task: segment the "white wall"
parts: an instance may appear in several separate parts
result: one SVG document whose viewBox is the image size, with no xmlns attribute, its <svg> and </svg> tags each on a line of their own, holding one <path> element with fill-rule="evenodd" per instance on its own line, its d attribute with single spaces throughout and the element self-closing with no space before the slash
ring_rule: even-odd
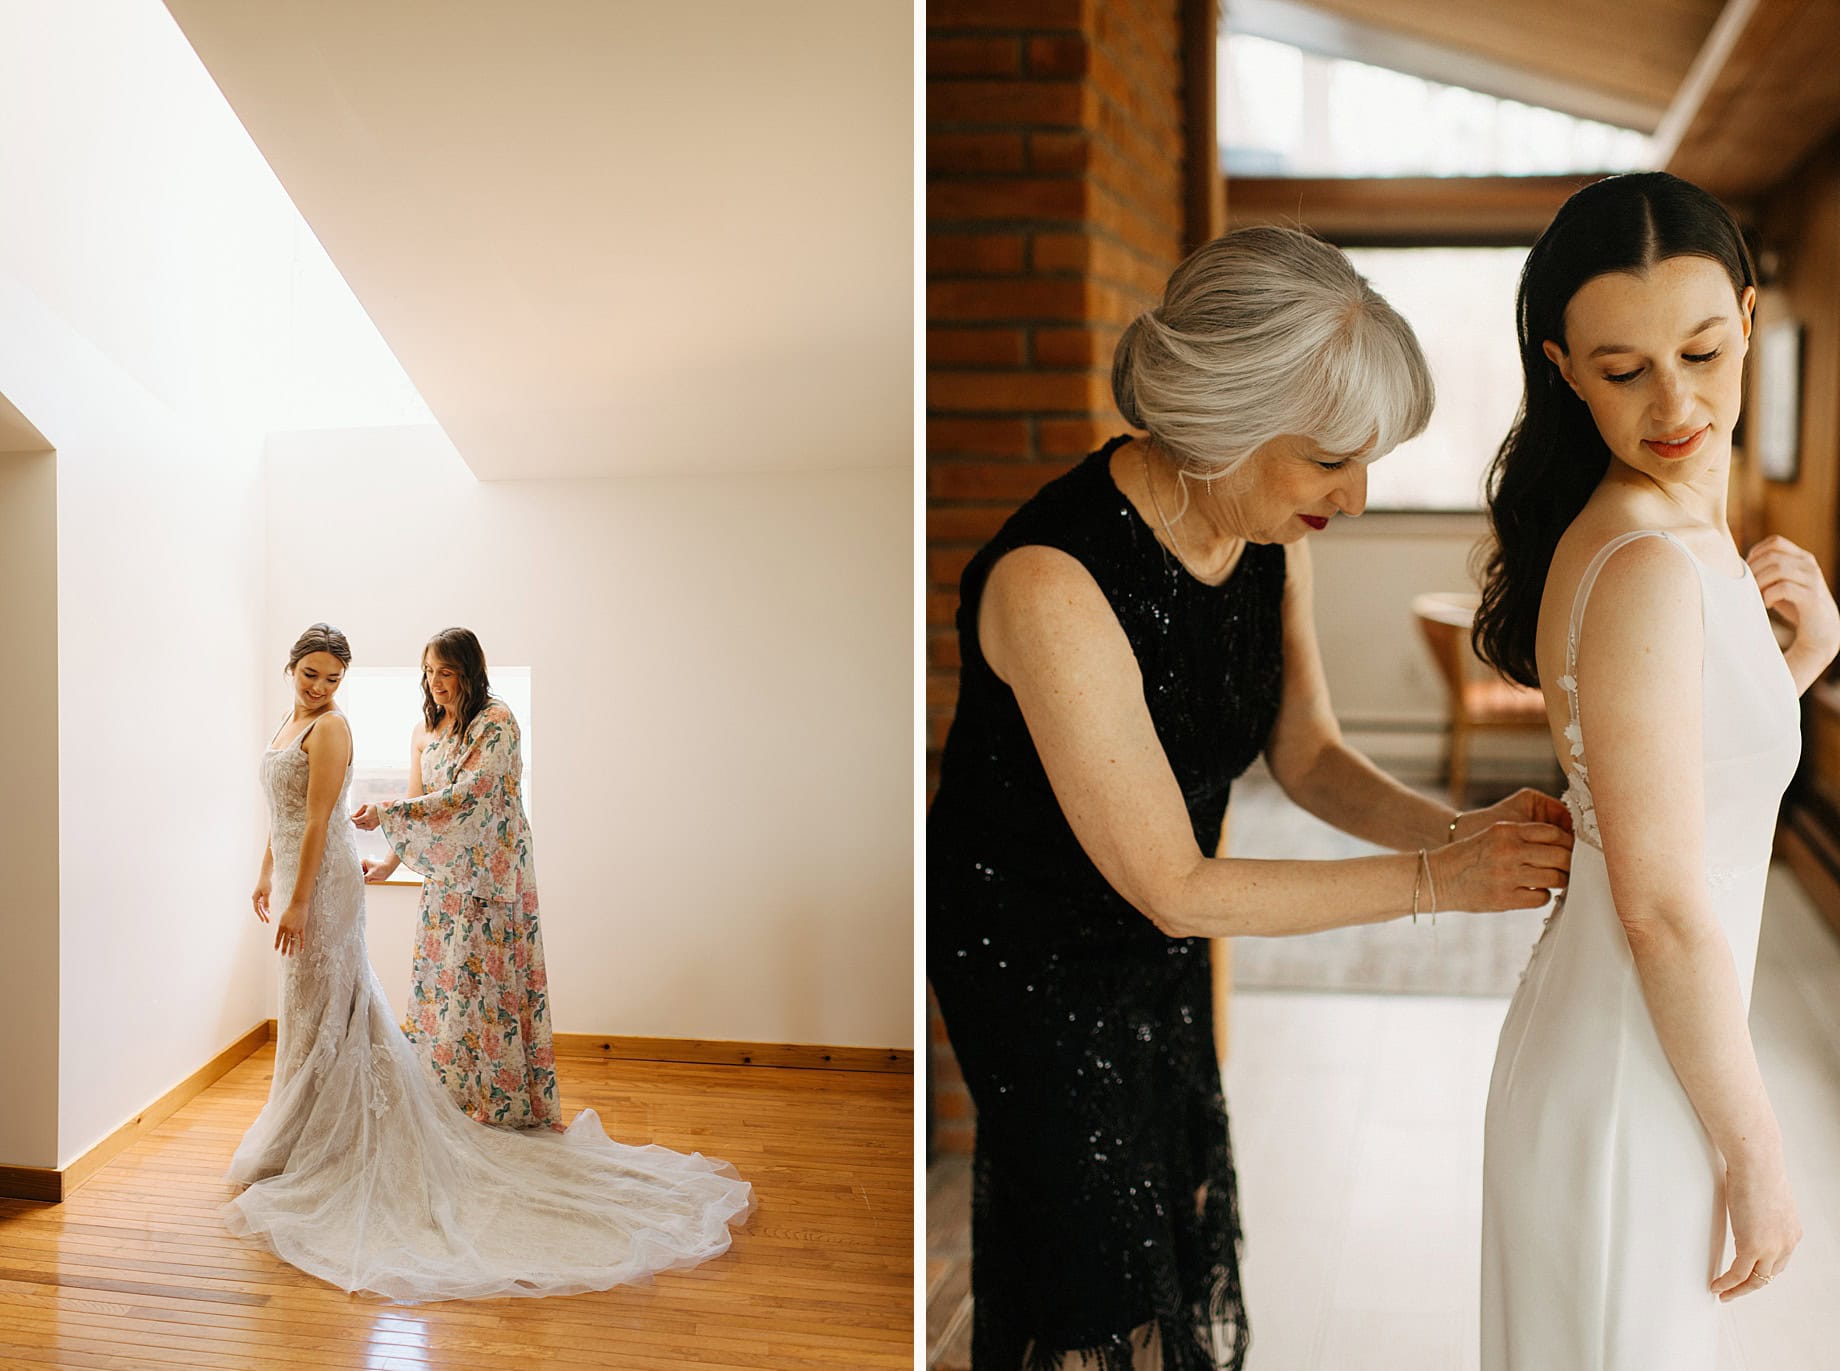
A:
<svg viewBox="0 0 1840 1371">
<path fill-rule="evenodd" d="M 1309 542 L 1316 581 L 1316 624 L 1336 712 L 1346 726 L 1435 728 L 1446 718 L 1444 688 L 1409 607 L 1414 596 L 1427 591 L 1474 591 L 1475 582 L 1469 571 L 1470 554 L 1487 532 L 1485 515 L 1426 515 L 1382 513 L 1335 521 Z"/>
<path fill-rule="evenodd" d="M 437 428 L 280 434 L 270 441 L 267 659 L 277 665 L 302 626 L 325 618 L 347 631 L 359 665 L 413 665 L 428 634 L 454 622 L 475 629 L 492 661 L 531 667 L 542 766 L 535 843 L 555 1029 L 566 1032 L 912 1047 L 913 809 L 912 475 L 904 452 L 883 469 L 477 483 Z M 399 1010 L 407 993 L 415 894 L 382 888 L 370 900 L 372 959 Z M 287 703 L 280 681 L 270 678 L 266 711 L 278 717 Z"/>
<path fill-rule="evenodd" d="M 274 351 L 283 339 L 295 219 L 285 198 L 163 7 L 138 0 L 0 1 L 0 178 L 8 208 L 0 218 L 0 388 L 56 450 L 57 547 L 58 965 L 58 1103 L 55 1164 L 67 1164 L 272 1012 L 274 969 L 247 901 L 262 842 L 253 771 L 263 741 L 257 666 L 263 635 L 261 432 Z"/>
<path fill-rule="evenodd" d="M 0 275 L 0 373 L 11 396 L 57 444 L 57 864 L 60 934 L 58 1166 L 68 1163 L 272 1011 L 272 959 L 264 957 L 247 898 L 261 844 L 252 775 L 262 738 L 255 670 L 262 609 L 260 452 L 181 422 L 23 290 Z"/>
<path fill-rule="evenodd" d="M 0 1163 L 48 1168 L 57 1166 L 58 1042 L 58 878 L 56 460 L 51 452 L 10 452 L 0 429 L 0 643 L 4 643 L 10 668 L 0 673 L 0 718 L 7 721 L 7 784 L 0 791 L 0 872 L 6 872 L 6 888 L 0 909 L 0 1041 L 8 1045 L 0 1065 Z"/>
<path fill-rule="evenodd" d="M 1488 533 L 1485 515 L 1378 513 L 1351 520 L 1339 519 L 1311 539 L 1317 630 L 1334 707 L 1345 731 L 1380 764 L 1415 772 L 1437 764 L 1448 707 L 1444 688 L 1410 608 L 1413 596 L 1428 591 L 1474 591 L 1471 554 Z M 1538 732 L 1478 736 L 1473 743 L 1477 774 L 1535 778 L 1551 758 L 1551 747 Z"/>
</svg>

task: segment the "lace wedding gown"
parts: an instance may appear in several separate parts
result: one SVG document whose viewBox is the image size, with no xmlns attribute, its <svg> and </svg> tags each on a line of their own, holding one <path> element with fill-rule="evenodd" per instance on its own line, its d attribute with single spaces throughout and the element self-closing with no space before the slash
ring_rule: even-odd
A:
<svg viewBox="0 0 1840 1371">
<path fill-rule="evenodd" d="M 665 1269 L 694 1266 L 728 1249 L 731 1226 L 751 1210 L 751 1189 L 726 1163 L 653 1145 L 629 1146 L 608 1140 L 593 1110 L 583 1110 L 564 1134 L 502 1131 L 469 1119 L 428 1072 L 402 1034 L 367 959 L 364 886 L 347 807 L 350 768 L 330 820 L 301 953 L 285 960 L 273 1081 L 268 1101 L 235 1153 L 228 1177 L 249 1187 L 221 1209 L 232 1232 L 259 1239 L 285 1261 L 348 1292 L 366 1292 L 399 1302 L 565 1294 L 609 1288 Z M 293 889 L 305 826 L 308 760 L 298 740 L 263 755 L 260 772 L 270 811 L 276 909 Z"/>
<path fill-rule="evenodd" d="M 1640 530 L 1610 541 L 1589 565 L 1574 598 L 1562 688 L 1568 693 L 1571 784 L 1566 794 L 1577 833 L 1569 889 L 1547 923 L 1508 1011 L 1491 1080 L 1485 1127 L 1481 1329 L 1483 1371 L 1711 1371 L 1718 1357 L 1718 1302 L 1708 1287 L 1723 1265 L 1727 1229 L 1720 1159 L 1660 1045 L 1612 899 L 1592 801 L 1575 677 L 1584 609 L 1600 568 L 1617 549 L 1642 536 L 1663 536 L 1692 563 L 1700 579 L 1705 643 L 1702 672 L 1706 880 L 1748 1007 L 1774 823 L 1800 752 L 1797 695 L 1750 572 L 1734 579 L 1708 570 L 1672 535 Z"/>
</svg>

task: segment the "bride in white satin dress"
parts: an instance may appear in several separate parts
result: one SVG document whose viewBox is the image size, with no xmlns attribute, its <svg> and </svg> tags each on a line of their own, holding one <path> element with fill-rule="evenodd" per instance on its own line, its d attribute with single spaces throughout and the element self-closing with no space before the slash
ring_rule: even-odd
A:
<svg viewBox="0 0 1840 1371">
<path fill-rule="evenodd" d="M 1785 1172 L 1782 1139 L 1759 1072 L 1746 1021 L 1775 816 L 1801 751 L 1797 701 L 1840 646 L 1840 615 L 1814 558 L 1783 538 L 1767 538 L 1741 557 L 1727 529 L 1726 491 L 1756 291 L 1749 259 L 1731 216 L 1704 191 L 1659 172 L 1608 178 L 1573 195 L 1531 252 L 1521 285 L 1519 320 L 1527 399 L 1490 475 L 1490 506 L 1498 540 L 1478 619 L 1478 650 L 1512 678 L 1543 686 L 1577 836 L 1569 887 L 1538 942 L 1503 1027 L 1486 1114 L 1481 1326 L 1483 1371 L 1711 1371 L 1719 1359 L 1719 1302 L 1761 1291 L 1782 1274 L 1802 1233 Z M 1780 649 L 1766 610 L 1776 609 L 1794 636 Z"/>
<path fill-rule="evenodd" d="M 221 1211 L 231 1231 L 258 1239 L 289 1263 L 340 1288 L 401 1302 L 565 1294 L 610 1287 L 718 1256 L 751 1208 L 751 1188 L 725 1163 L 652 1145 L 632 1147 L 608 1140 L 592 1110 L 583 1110 L 564 1133 L 507 1131 L 480 1124 L 461 1111 L 404 1038 L 367 959 L 362 874 L 347 805 L 352 751 L 348 724 L 331 703 L 351 653 L 341 632 L 319 623 L 302 635 L 289 656 L 295 707 L 262 760 L 261 776 L 270 811 L 271 842 L 253 898 L 258 916 L 269 922 L 271 890 L 287 899 L 277 922 L 276 946 L 285 956 L 274 1072 L 269 1100 L 234 1154 L 229 1177 L 248 1186 Z"/>
</svg>

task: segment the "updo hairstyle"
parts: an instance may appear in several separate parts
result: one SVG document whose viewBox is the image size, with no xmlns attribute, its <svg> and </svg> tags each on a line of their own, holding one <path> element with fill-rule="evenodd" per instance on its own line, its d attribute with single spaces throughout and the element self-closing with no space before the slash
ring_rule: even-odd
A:
<svg viewBox="0 0 1840 1371">
<path fill-rule="evenodd" d="M 1342 251 L 1303 231 L 1273 225 L 1237 229 L 1197 249 L 1172 274 L 1160 306 L 1140 316 L 1122 333 L 1111 370 L 1114 399 L 1127 424 L 1145 432 L 1189 473 L 1209 479 L 1225 474 L 1267 441 L 1284 433 L 1310 437 L 1327 453 L 1354 453 L 1371 443 L 1374 458 L 1424 431 L 1434 405 L 1434 382 L 1411 327 L 1359 274 Z"/>
</svg>

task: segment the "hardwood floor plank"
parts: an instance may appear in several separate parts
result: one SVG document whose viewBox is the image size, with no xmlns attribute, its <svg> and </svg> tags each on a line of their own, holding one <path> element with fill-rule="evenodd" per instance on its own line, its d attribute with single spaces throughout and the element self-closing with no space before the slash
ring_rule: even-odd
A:
<svg viewBox="0 0 1840 1371">
<path fill-rule="evenodd" d="M 0 1371 L 63 1367 L 148 1371 L 346 1367 L 375 1371 L 536 1364 L 585 1371 L 661 1368 L 859 1368 L 910 1367 L 913 1343 L 912 1079 L 873 1073 L 614 1060 L 565 1062 L 564 1114 L 592 1107 L 619 1140 L 697 1150 L 732 1161 L 755 1187 L 756 1209 L 726 1254 L 692 1271 L 662 1273 L 649 1284 L 572 1296 L 399 1306 L 345 1295 L 225 1230 L 217 1209 L 239 1189 L 223 1177 L 232 1152 L 266 1099 L 274 1051 L 270 1043 L 141 1137 L 61 1205 L 0 1200 Z"/>
</svg>

